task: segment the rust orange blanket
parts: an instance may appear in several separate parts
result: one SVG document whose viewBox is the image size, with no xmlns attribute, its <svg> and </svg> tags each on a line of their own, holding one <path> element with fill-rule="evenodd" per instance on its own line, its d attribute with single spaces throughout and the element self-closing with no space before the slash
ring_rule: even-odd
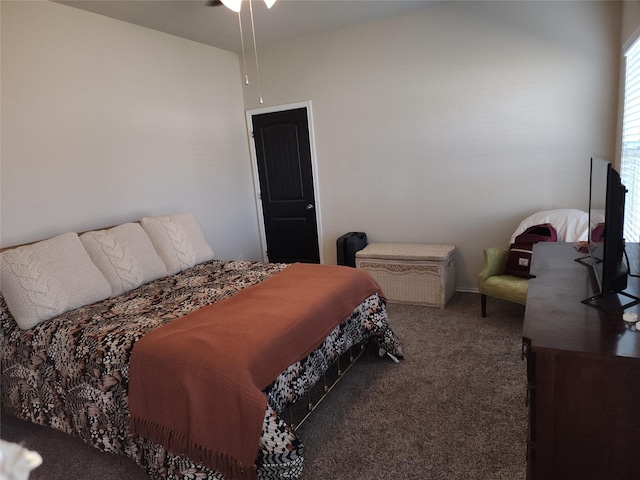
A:
<svg viewBox="0 0 640 480">
<path fill-rule="evenodd" d="M 132 432 L 164 446 L 172 453 L 182 455 L 222 473 L 230 479 L 253 479 L 257 476 L 254 464 L 259 446 L 259 439 L 267 402 L 262 390 L 290 365 L 304 358 L 315 349 L 336 326 L 349 317 L 355 307 L 374 293 L 382 294 L 380 288 L 366 271 L 340 266 L 294 264 L 258 284 L 240 291 L 232 297 L 198 310 L 148 333 L 137 342 L 132 352 L 129 380 L 130 427 Z"/>
</svg>

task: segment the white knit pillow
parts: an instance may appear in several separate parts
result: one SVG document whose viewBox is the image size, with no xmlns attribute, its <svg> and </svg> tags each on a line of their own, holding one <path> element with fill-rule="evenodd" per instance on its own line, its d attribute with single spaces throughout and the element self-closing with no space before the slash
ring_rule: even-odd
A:
<svg viewBox="0 0 640 480">
<path fill-rule="evenodd" d="M 80 235 L 80 239 L 92 260 L 103 274 L 111 286 L 111 295 L 115 297 L 153 280 L 167 275 L 167 270 L 163 261 L 158 255 L 149 237 L 139 223 L 127 223 L 106 230 L 92 231 Z"/>
<path fill-rule="evenodd" d="M 12 249 L 0 253 L 0 288 L 10 311 L 20 328 L 29 329 L 44 321 L 67 311 L 105 299 L 111 294 L 111 287 L 103 275 L 91 260 L 76 233 L 70 232 L 41 242 Z"/>
<path fill-rule="evenodd" d="M 167 274 L 171 275 L 200 263 L 213 259 L 214 253 L 205 238 L 199 223 L 193 214 L 186 213 L 154 217 L 146 217 L 141 220 L 141 224 L 149 236 L 157 252 L 167 266 Z"/>
</svg>

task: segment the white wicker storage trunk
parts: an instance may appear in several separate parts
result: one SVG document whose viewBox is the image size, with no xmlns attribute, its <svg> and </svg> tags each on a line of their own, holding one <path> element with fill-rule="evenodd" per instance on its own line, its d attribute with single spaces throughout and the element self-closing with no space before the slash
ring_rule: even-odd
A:
<svg viewBox="0 0 640 480">
<path fill-rule="evenodd" d="M 356 253 L 356 267 L 366 269 L 378 283 L 381 287 L 389 302 L 445 307 L 455 290 L 455 266 L 453 261 L 454 245 L 405 244 L 396 243 L 372 243 Z"/>
</svg>

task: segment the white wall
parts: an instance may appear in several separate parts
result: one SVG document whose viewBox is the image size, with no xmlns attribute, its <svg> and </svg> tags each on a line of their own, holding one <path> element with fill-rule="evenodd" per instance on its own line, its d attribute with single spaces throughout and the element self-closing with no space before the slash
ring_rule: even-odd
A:
<svg viewBox="0 0 640 480">
<path fill-rule="evenodd" d="M 622 10 L 618 2 L 442 2 L 420 13 L 311 37 L 259 50 L 264 107 L 307 100 L 313 102 L 325 259 L 335 263 L 335 239 L 347 231 L 364 230 L 371 240 L 457 244 L 458 289 L 475 289 L 484 246 L 504 244 L 523 217 L 537 210 L 565 207 L 586 208 L 589 156 L 593 153 L 614 157 Z M 194 211 L 219 258 L 261 258 L 243 109 L 259 108 L 256 91 L 245 89 L 244 103 L 237 55 L 55 3 L 2 1 L 0 225 L 1 246 L 31 241 L 69 230 L 84 230 L 174 211 Z"/>
<path fill-rule="evenodd" d="M 261 258 L 253 194 L 237 54 L 214 48 L 55 3 L 1 1 L 1 99 L 1 246 L 7 246 L 41 239 L 67 231 L 81 231 L 139 219 L 143 216 L 188 211 L 195 213 L 218 258 Z"/>
<path fill-rule="evenodd" d="M 634 41 L 640 36 L 640 2 L 636 0 L 632 1 L 625 0 L 623 4 L 622 40 L 623 47 L 629 48 Z"/>
<path fill-rule="evenodd" d="M 587 208 L 589 157 L 594 153 L 612 158 L 615 148 L 620 42 L 621 5 L 616 2 L 442 2 L 419 13 L 264 48 L 258 46 L 262 91 L 266 107 L 311 99 L 313 106 L 326 263 L 336 262 L 335 239 L 347 231 L 366 231 L 370 241 L 449 243 L 457 245 L 458 290 L 477 290 L 477 276 L 482 266 L 482 248 L 506 243 L 521 219 L 536 211 L 557 208 Z M 257 91 L 248 87 L 244 95 L 246 109 L 259 108 Z"/>
</svg>

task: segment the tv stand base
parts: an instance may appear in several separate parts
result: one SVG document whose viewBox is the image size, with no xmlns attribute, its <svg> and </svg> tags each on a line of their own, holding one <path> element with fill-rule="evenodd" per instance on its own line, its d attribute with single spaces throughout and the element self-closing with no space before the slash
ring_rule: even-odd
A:
<svg viewBox="0 0 640 480">
<path fill-rule="evenodd" d="M 600 293 L 587 298 L 581 301 L 584 304 L 595 307 L 608 313 L 613 313 L 617 311 L 624 311 L 624 310 L 640 303 L 640 298 L 628 293 L 624 292 L 614 292 L 606 294 Z M 626 303 L 619 297 L 622 296 L 632 299 Z"/>
</svg>

